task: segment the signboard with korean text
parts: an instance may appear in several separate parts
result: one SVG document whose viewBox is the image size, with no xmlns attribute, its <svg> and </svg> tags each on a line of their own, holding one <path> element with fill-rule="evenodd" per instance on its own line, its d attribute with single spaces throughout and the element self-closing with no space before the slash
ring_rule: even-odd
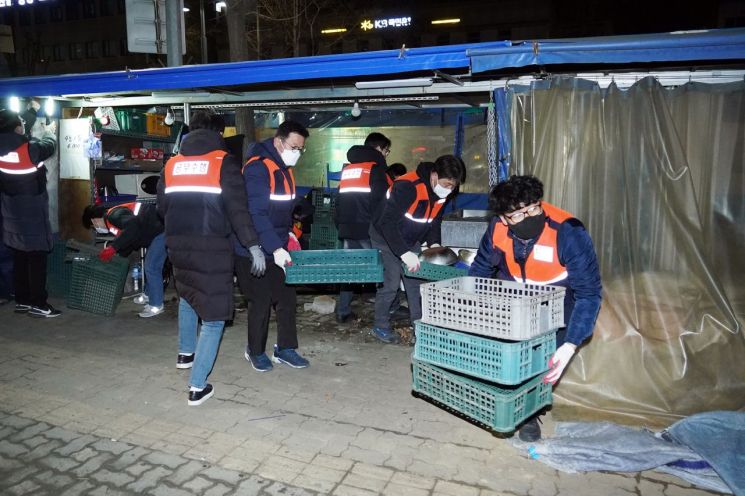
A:
<svg viewBox="0 0 745 496">
<path fill-rule="evenodd" d="M 90 133 L 90 126 L 89 119 L 61 119 L 60 124 L 59 147 L 60 169 L 60 179 L 90 179 L 90 165 L 88 157 L 85 154 L 85 145 Z"/>
</svg>

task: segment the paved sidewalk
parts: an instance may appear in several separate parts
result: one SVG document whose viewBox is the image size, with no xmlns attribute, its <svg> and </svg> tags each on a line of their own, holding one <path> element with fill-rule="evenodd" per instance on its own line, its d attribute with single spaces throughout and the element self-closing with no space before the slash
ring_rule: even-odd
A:
<svg viewBox="0 0 745 496">
<path fill-rule="evenodd" d="M 674 477 L 654 472 L 567 474 L 557 472 L 513 448 L 508 439 L 501 439 L 410 395 L 410 346 L 381 345 L 365 335 L 369 319 L 338 326 L 331 316 L 319 316 L 299 309 L 300 351 L 311 360 L 311 367 L 300 371 L 277 365 L 271 373 L 257 374 L 243 358 L 246 313 L 238 315 L 234 326 L 226 330 L 216 367 L 209 380 L 216 388 L 215 396 L 200 407 L 186 407 L 188 371 L 176 370 L 176 304 L 168 301 L 165 314 L 147 320 L 136 317 L 137 306 L 125 300 L 113 319 L 62 308 L 65 313 L 57 319 L 35 319 L 13 313 L 11 304 L 0 307 L 0 494 L 100 495 L 125 494 L 184 495 L 264 494 L 405 495 L 640 495 L 690 496 L 707 494 Z M 355 313 L 364 314 L 369 305 L 356 302 Z"/>
</svg>

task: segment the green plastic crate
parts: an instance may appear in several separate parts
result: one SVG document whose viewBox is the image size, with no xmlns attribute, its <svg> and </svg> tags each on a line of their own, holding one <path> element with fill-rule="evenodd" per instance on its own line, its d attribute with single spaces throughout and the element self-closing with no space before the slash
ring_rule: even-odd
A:
<svg viewBox="0 0 745 496">
<path fill-rule="evenodd" d="M 65 297 L 68 295 L 72 277 L 72 261 L 65 259 L 68 252 L 65 241 L 59 240 L 54 242 L 52 250 L 47 257 L 47 266 L 46 289 L 49 294 L 56 297 Z"/>
<path fill-rule="evenodd" d="M 317 213 L 320 211 L 329 211 L 336 207 L 336 193 L 327 192 L 322 189 L 311 189 L 311 203 L 315 208 Z"/>
<path fill-rule="evenodd" d="M 466 276 L 468 271 L 463 268 L 458 268 L 446 265 L 440 265 L 427 262 L 421 262 L 419 271 L 413 273 L 408 270 L 406 264 L 403 264 L 404 274 L 408 277 L 433 281 L 437 281 Z"/>
<path fill-rule="evenodd" d="M 286 284 L 320 284 L 343 283 L 367 283 L 383 281 L 383 267 L 382 258 L 378 250 L 372 249 L 363 250 L 354 249 L 350 250 L 321 250 L 295 251 L 291 253 L 293 265 L 286 267 Z"/>
<path fill-rule="evenodd" d="M 338 231 L 335 225 L 323 224 L 315 223 L 311 225 L 311 239 L 317 241 L 334 242 L 334 243 L 338 241 Z"/>
<path fill-rule="evenodd" d="M 473 379 L 412 359 L 413 393 L 430 399 L 446 408 L 496 432 L 510 432 L 540 409 L 552 403 L 552 385 L 543 383 L 543 374 L 518 386 L 499 387 L 494 384 Z"/>
<path fill-rule="evenodd" d="M 334 250 L 342 248 L 342 243 L 338 240 L 330 240 L 332 241 L 324 240 L 319 240 L 311 237 L 309 241 L 309 250 Z"/>
<path fill-rule="evenodd" d="M 129 266 L 128 260 L 117 255 L 108 263 L 101 262 L 96 256 L 89 255 L 73 261 L 72 279 L 67 300 L 67 307 L 104 315 L 113 315 L 122 297 Z"/>
<path fill-rule="evenodd" d="M 413 357 L 417 360 L 492 382 L 508 385 L 515 385 L 548 370 L 548 361 L 556 349 L 555 332 L 547 333 L 527 341 L 506 341 L 467 334 L 442 328 L 416 321 L 415 325 L 416 343 Z"/>
</svg>

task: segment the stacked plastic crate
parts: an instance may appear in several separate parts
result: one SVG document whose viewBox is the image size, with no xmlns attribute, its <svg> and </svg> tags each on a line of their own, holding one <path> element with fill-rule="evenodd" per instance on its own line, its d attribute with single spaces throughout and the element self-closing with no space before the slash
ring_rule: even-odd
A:
<svg viewBox="0 0 745 496">
<path fill-rule="evenodd" d="M 341 243 L 338 239 L 338 232 L 334 221 L 334 217 L 336 198 L 335 194 L 327 192 L 321 189 L 313 189 L 311 192 L 311 200 L 315 210 L 313 216 L 313 222 L 311 226 L 311 233 L 308 247 L 312 250 L 336 249 L 341 247 Z"/>
<path fill-rule="evenodd" d="M 563 302 L 565 290 L 559 287 L 525 284 L 486 278 L 461 277 L 421 285 L 423 317 L 415 323 L 416 341 L 412 362 L 413 395 L 422 397 L 495 432 L 512 432 L 525 420 L 552 401 L 552 386 L 543 382 L 549 359 L 556 348 L 555 337 L 557 329 L 564 324 Z"/>
</svg>

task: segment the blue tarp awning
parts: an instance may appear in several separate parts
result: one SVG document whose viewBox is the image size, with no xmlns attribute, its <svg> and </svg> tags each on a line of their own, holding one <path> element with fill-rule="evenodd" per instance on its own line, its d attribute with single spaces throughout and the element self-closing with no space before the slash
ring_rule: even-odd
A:
<svg viewBox="0 0 745 496">
<path fill-rule="evenodd" d="M 724 29 L 698 32 L 684 32 L 642 35 L 605 37 L 577 39 L 525 41 L 502 47 L 484 47 L 468 49 L 473 73 L 508 68 L 535 65 L 586 64 L 616 64 L 745 59 L 745 29 Z"/>
<path fill-rule="evenodd" d="M 537 65 L 658 63 L 688 61 L 745 60 L 745 28 L 707 31 L 557 40 L 483 43 L 268 60 L 68 75 L 25 77 L 0 79 L 0 95 L 43 96 L 86 95 L 192 89 L 287 82 L 305 80 L 354 78 L 447 70 L 469 70 L 474 73 Z"/>
</svg>

